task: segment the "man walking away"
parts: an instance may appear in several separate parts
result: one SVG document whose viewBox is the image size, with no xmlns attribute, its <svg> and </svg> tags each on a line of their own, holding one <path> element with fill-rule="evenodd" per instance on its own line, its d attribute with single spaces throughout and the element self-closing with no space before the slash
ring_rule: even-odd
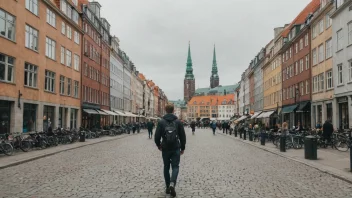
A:
<svg viewBox="0 0 352 198">
<path fill-rule="evenodd" d="M 186 141 L 186 137 L 184 129 L 182 124 L 173 113 L 174 112 L 174 108 L 173 104 L 167 104 L 165 108 L 167 113 L 158 123 L 156 130 L 155 138 L 155 142 L 159 150 L 162 151 L 162 155 L 164 166 L 164 176 L 166 187 L 166 194 L 170 194 L 174 197 L 176 196 L 175 185 L 176 187 L 177 178 L 179 170 L 180 156 L 184 153 Z M 170 179 L 170 173 L 169 171 L 170 167 L 170 163 L 172 168 L 172 174 Z"/>
<path fill-rule="evenodd" d="M 193 120 L 190 125 L 192 130 L 193 135 L 195 132 L 195 130 L 196 124 Z"/>
<path fill-rule="evenodd" d="M 154 127 L 154 123 L 149 119 L 147 125 L 148 132 L 150 140 L 152 138 L 153 132 L 152 131 Z"/>
<path fill-rule="evenodd" d="M 331 136 L 333 132 L 333 126 L 330 122 L 330 120 L 326 120 L 324 124 L 323 125 L 323 137 L 326 142 L 326 144 L 330 144 L 331 142 Z"/>
<path fill-rule="evenodd" d="M 213 131 L 213 135 L 215 135 L 215 131 L 217 127 L 217 125 L 215 121 L 211 123 L 211 127 Z"/>
</svg>

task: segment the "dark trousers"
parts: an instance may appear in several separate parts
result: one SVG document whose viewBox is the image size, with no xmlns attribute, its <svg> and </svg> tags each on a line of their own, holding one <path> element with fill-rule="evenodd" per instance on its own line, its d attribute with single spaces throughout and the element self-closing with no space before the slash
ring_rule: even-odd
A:
<svg viewBox="0 0 352 198">
<path fill-rule="evenodd" d="M 164 166 L 164 176 L 166 187 L 168 187 L 170 186 L 170 182 L 172 182 L 176 185 L 179 170 L 180 156 L 180 150 L 176 150 L 172 151 L 162 151 L 162 154 Z M 170 166 L 171 164 L 172 172 L 171 177 L 170 179 L 170 174 L 169 169 L 170 171 Z"/>
<path fill-rule="evenodd" d="M 223 128 L 223 132 L 224 134 L 226 130 L 226 135 L 228 133 L 228 129 L 227 128 Z"/>
<path fill-rule="evenodd" d="M 192 132 L 195 132 L 195 127 L 192 127 Z"/>
<path fill-rule="evenodd" d="M 153 134 L 152 129 L 148 129 L 149 138 L 151 138 Z"/>
<path fill-rule="evenodd" d="M 214 135 L 215 133 L 216 128 L 212 128 L 213 132 Z"/>
</svg>

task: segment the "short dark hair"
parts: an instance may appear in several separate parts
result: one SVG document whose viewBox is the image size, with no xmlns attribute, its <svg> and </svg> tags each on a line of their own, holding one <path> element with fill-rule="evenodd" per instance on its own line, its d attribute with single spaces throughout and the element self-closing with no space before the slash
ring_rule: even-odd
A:
<svg viewBox="0 0 352 198">
<path fill-rule="evenodd" d="M 174 111 L 174 105 L 172 103 L 168 103 L 165 107 L 166 114 L 167 113 L 173 113 Z"/>
</svg>

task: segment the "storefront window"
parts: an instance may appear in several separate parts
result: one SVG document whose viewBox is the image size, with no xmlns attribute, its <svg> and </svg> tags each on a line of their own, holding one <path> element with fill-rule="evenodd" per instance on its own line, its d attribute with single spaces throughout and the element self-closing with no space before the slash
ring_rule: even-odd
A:
<svg viewBox="0 0 352 198">
<path fill-rule="evenodd" d="M 54 115 L 55 107 L 51 106 L 44 106 L 43 119 L 43 130 L 46 131 L 47 131 L 47 130 L 49 126 L 53 127 L 54 117 Z"/>
<path fill-rule="evenodd" d="M 78 110 L 76 109 L 71 109 L 70 122 L 71 129 L 77 129 L 77 118 Z"/>
<path fill-rule="evenodd" d="M 58 126 L 59 128 L 63 128 L 63 123 L 62 125 L 63 121 L 63 108 L 61 107 L 59 107 L 59 115 Z"/>
<path fill-rule="evenodd" d="M 36 131 L 36 127 L 37 111 L 37 105 L 35 104 L 30 104 L 26 103 L 24 104 L 23 113 L 23 133 Z"/>
<path fill-rule="evenodd" d="M 332 121 L 333 115 L 332 103 L 328 103 L 330 104 L 326 104 L 327 119 L 328 120 Z"/>
<path fill-rule="evenodd" d="M 340 124 L 340 129 L 349 129 L 349 122 L 348 107 L 348 103 L 346 102 L 342 103 L 339 103 L 339 109 L 340 119 L 339 119 L 340 121 L 339 126 Z"/>
<path fill-rule="evenodd" d="M 318 105 L 317 108 L 318 117 L 317 120 L 319 124 L 322 124 L 322 105 Z"/>
<path fill-rule="evenodd" d="M 316 126 L 317 122 L 316 124 L 316 106 L 312 106 L 313 110 L 313 114 L 312 117 L 314 126 Z"/>
<path fill-rule="evenodd" d="M 10 102 L 6 101 L 0 101 L 0 134 L 10 133 L 10 117 L 11 113 L 10 106 Z"/>
</svg>

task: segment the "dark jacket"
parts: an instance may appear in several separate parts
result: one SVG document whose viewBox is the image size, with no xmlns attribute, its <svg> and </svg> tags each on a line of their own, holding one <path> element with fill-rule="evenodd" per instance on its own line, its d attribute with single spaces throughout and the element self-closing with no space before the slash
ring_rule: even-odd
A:
<svg viewBox="0 0 352 198">
<path fill-rule="evenodd" d="M 147 123 L 147 126 L 148 130 L 152 130 L 154 127 L 154 123 L 150 121 Z"/>
<path fill-rule="evenodd" d="M 190 125 L 191 128 L 195 128 L 196 124 L 193 120 Z"/>
<path fill-rule="evenodd" d="M 323 134 L 324 136 L 328 135 L 330 136 L 333 132 L 333 126 L 330 122 L 326 121 L 323 125 Z"/>
<path fill-rule="evenodd" d="M 165 129 L 165 127 L 168 121 L 169 122 L 175 121 L 176 123 L 176 129 L 178 134 L 179 140 L 179 144 L 174 148 L 172 148 L 176 150 L 178 149 L 185 150 L 186 141 L 186 137 L 183 125 L 182 124 L 177 118 L 174 114 L 166 114 L 163 118 L 163 119 L 159 121 L 156 129 L 155 136 L 155 142 L 158 148 L 159 147 L 161 146 L 163 150 L 166 150 L 166 145 L 162 144 L 164 143 L 160 141 L 162 140 L 160 139 L 164 138 L 165 134 L 164 135 Z"/>
</svg>

